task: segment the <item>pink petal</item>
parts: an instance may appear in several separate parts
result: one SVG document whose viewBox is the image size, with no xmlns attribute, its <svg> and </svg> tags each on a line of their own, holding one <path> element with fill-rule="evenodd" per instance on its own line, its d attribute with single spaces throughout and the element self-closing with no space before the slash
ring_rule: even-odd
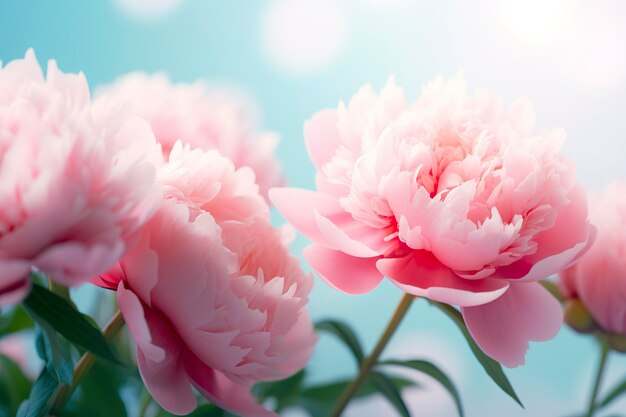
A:
<svg viewBox="0 0 626 417">
<path fill-rule="evenodd" d="M 274 205 L 290 224 L 312 241 L 346 253 L 350 255 L 361 257 L 372 257 L 383 253 L 396 243 L 392 241 L 385 241 L 384 238 L 389 232 L 383 229 L 375 229 L 356 220 L 340 206 L 337 198 L 308 190 L 291 188 L 272 188 L 269 193 L 269 197 Z"/>
<path fill-rule="evenodd" d="M 499 268 L 493 276 L 514 280 L 519 283 L 526 282 L 532 282 L 542 279 L 559 272 L 572 263 L 588 249 L 595 238 L 595 227 L 590 225 L 587 221 L 587 209 L 586 196 L 582 187 L 576 186 L 568 195 L 570 203 L 561 210 L 553 227 L 537 235 L 535 239 L 538 245 L 537 253 L 525 257 L 509 266 Z"/>
<path fill-rule="evenodd" d="M 29 279 L 24 279 L 15 282 L 10 285 L 0 288 L 0 306 L 4 306 L 17 304 L 23 300 L 28 294 L 30 290 L 31 286 Z"/>
<path fill-rule="evenodd" d="M 506 293 L 491 303 L 474 307 L 463 307 L 462 312 L 467 326 L 473 338 L 486 354 L 508 367 L 515 367 L 523 364 L 529 341 L 546 341 L 556 336 L 562 324 L 563 318 L 562 310 L 558 301 L 538 283 L 512 284 Z"/>
<path fill-rule="evenodd" d="M 320 172 L 317 172 L 315 178 L 315 183 L 317 191 L 320 193 L 338 198 L 345 197 L 349 192 L 349 187 L 344 184 L 334 183 L 329 182 L 326 176 Z"/>
<path fill-rule="evenodd" d="M 344 211 L 339 204 L 337 199 L 312 191 L 302 189 L 290 188 L 274 188 L 269 190 L 269 198 L 273 204 L 285 219 L 294 227 L 312 241 L 317 242 L 325 242 L 325 238 L 320 231 L 314 215 L 316 211 L 325 216 L 332 214 L 344 213 Z"/>
<path fill-rule="evenodd" d="M 112 246 L 103 244 L 88 245 L 73 241 L 57 244 L 50 247 L 38 256 L 36 258 L 34 262 L 36 267 L 50 276 L 56 281 L 67 286 L 77 286 L 87 281 L 104 272 L 115 264 L 121 256 L 125 248 L 121 241 Z"/>
<path fill-rule="evenodd" d="M 380 253 L 370 248 L 364 244 L 348 236 L 344 230 L 343 230 L 330 220 L 315 211 L 314 216 L 320 231 L 326 240 L 327 245 L 334 249 L 345 253 L 348 255 L 364 258 L 374 257 L 380 255 Z"/>
<path fill-rule="evenodd" d="M 31 268 L 28 262 L 20 261 L 0 260 L 0 306 L 12 305 L 18 303 L 24 299 L 30 290 L 30 282 L 28 278 Z"/>
<path fill-rule="evenodd" d="M 146 309 L 138 298 L 120 282 L 118 289 L 118 298 L 121 310 L 130 332 L 137 345 L 137 360 L 141 376 L 147 388 L 155 400 L 165 409 L 171 413 L 179 415 L 187 415 L 196 408 L 197 403 L 188 378 L 180 360 L 181 350 L 179 338 L 166 322 L 162 321 L 157 314 Z"/>
<path fill-rule="evenodd" d="M 387 258 L 379 259 L 376 264 L 379 271 L 390 279 L 394 284 L 407 293 L 441 302 L 462 306 L 474 306 L 488 303 L 500 297 L 506 290 L 509 285 L 507 281 L 487 278 L 483 279 L 463 279 L 442 264 L 428 251 L 412 251 L 412 253 L 402 258 Z"/>
<path fill-rule="evenodd" d="M 165 353 L 163 348 L 153 343 L 151 332 L 147 321 L 145 308 L 143 304 L 131 290 L 127 289 L 125 284 L 122 280 L 118 285 L 117 293 L 120 309 L 124 317 L 125 322 L 133 339 L 137 345 L 148 357 L 151 361 L 162 361 L 165 357 Z"/>
<path fill-rule="evenodd" d="M 277 414 L 269 410 L 258 404 L 250 392 L 250 387 L 235 382 L 213 369 L 208 367 L 194 356 L 191 352 L 187 352 L 185 359 L 185 367 L 194 385 L 204 397 L 217 406 L 245 417 L 279 417 Z"/>
<path fill-rule="evenodd" d="M 372 290 L 379 284 L 383 277 L 380 272 L 376 269 L 376 258 L 360 258 L 351 256 L 344 253 L 329 249 L 320 245 L 315 244 L 305 248 L 303 254 L 306 259 L 323 280 L 331 286 L 341 291 L 351 294 L 361 294 L 366 293 Z"/>
<path fill-rule="evenodd" d="M 186 415 L 194 411 L 198 405 L 189 380 L 177 357 L 172 355 L 168 355 L 163 362 L 153 362 L 149 361 L 141 350 L 137 347 L 137 356 L 138 366 L 143 380 L 148 390 L 156 402 L 164 409 L 172 414 L 181 415 Z"/>
<path fill-rule="evenodd" d="M 311 119 L 306 121 L 304 125 L 304 135 L 306 148 L 312 162 L 319 169 L 326 163 L 330 161 L 341 140 L 337 127 L 338 119 L 336 109 L 325 109 L 315 114 Z"/>
</svg>

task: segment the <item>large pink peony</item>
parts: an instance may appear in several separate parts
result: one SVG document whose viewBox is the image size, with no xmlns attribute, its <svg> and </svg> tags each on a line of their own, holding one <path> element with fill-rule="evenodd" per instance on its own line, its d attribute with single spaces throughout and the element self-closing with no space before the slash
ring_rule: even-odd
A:
<svg viewBox="0 0 626 417">
<path fill-rule="evenodd" d="M 83 283 L 104 272 L 118 261 L 132 241 L 134 233 L 148 220 L 158 203 L 160 197 L 154 184 L 155 172 L 154 162 L 159 155 L 158 147 L 148 124 L 128 115 L 120 108 L 92 108 L 87 80 L 82 74 L 63 74 L 51 60 L 45 78 L 32 50 L 28 50 L 24 59 L 15 60 L 0 69 L 0 306 L 21 301 L 29 289 L 28 275 L 32 268 L 36 268 L 62 284 L 73 286 Z"/>
<path fill-rule="evenodd" d="M 614 183 L 609 186 L 602 195 L 593 196 L 590 200 L 590 220 L 598 229 L 596 241 L 587 253 L 572 267 L 564 271 L 560 276 L 560 283 L 563 294 L 568 298 L 576 298 L 580 299 L 596 323 L 607 333 L 626 336 L 626 259 L 624 255 L 626 251 L 626 184 L 620 183 Z"/>
<path fill-rule="evenodd" d="M 284 182 L 279 164 L 274 153 L 278 140 L 277 135 L 271 132 L 256 132 L 250 103 L 235 94 L 215 89 L 211 89 L 201 82 L 190 84 L 172 84 L 164 74 L 147 75 L 142 73 L 132 73 L 120 79 L 113 85 L 103 88 L 99 96 L 100 101 L 116 101 L 132 103 L 132 111 L 149 122 L 166 155 L 170 152 L 175 142 L 179 139 L 193 147 L 199 147 L 205 150 L 215 149 L 233 161 L 237 167 L 250 166 L 253 170 L 262 193 L 265 197 L 269 188 L 282 185 Z"/>
<path fill-rule="evenodd" d="M 500 99 L 483 92 L 468 96 L 462 76 L 448 81 L 438 79 L 426 86 L 422 97 L 415 103 L 406 103 L 402 91 L 391 80 L 377 97 L 369 86 L 361 89 L 348 105 L 321 111 L 303 126 L 308 153 L 317 168 L 317 191 L 284 188 L 270 190 L 270 198 L 282 214 L 315 244 L 305 249 L 305 258 L 325 281 L 335 288 L 352 294 L 366 293 L 376 287 L 384 276 L 410 294 L 460 306 L 469 330 L 483 351 L 507 366 L 522 365 L 529 340 L 548 340 L 556 334 L 562 321 L 561 307 L 536 281 L 559 271 L 576 259 L 591 242 L 592 228 L 588 225 L 585 196 L 575 181 L 573 167 L 558 153 L 566 135 L 560 129 L 533 135 L 534 114 L 531 104 L 521 99 L 505 110 Z"/>
<path fill-rule="evenodd" d="M 146 227 L 139 244 L 111 271 L 100 279 L 99 285 L 117 288 L 121 311 L 136 342 L 139 368 L 146 386 L 160 405 L 174 414 L 187 414 L 197 407 L 192 385 L 215 405 L 248 417 L 277 416 L 258 404 L 250 394 L 250 387 L 258 381 L 284 378 L 300 370 L 307 362 L 316 340 L 306 307 L 313 280 L 301 270 L 297 259 L 288 254 L 280 232 L 269 224 L 267 205 L 259 193 L 249 168 L 235 169 L 231 161 L 214 151 L 192 150 L 178 142 L 171 151 L 169 160 L 160 171 L 159 178 L 165 189 L 165 198 L 159 211 Z"/>
</svg>

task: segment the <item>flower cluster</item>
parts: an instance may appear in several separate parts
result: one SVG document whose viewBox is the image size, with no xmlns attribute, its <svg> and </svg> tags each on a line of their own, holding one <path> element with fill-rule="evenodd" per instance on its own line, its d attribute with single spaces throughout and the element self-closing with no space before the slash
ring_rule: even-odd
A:
<svg viewBox="0 0 626 417">
<path fill-rule="evenodd" d="M 626 351 L 626 185 L 614 185 L 592 201 L 589 220 L 586 195 L 576 181 L 573 166 L 560 152 L 566 136 L 561 128 L 534 133 L 534 111 L 528 100 L 520 99 L 508 106 L 488 92 L 468 93 L 462 75 L 448 80 L 438 78 L 426 86 L 420 98 L 409 102 L 391 79 L 378 95 L 367 85 L 347 104 L 317 112 L 304 126 L 305 144 L 316 171 L 316 191 L 286 188 L 274 154 L 276 135 L 257 132 L 247 101 L 207 87 L 204 83 L 173 84 L 163 75 L 130 74 L 107 87 L 93 101 L 84 74 L 63 74 L 51 60 L 45 76 L 32 51 L 0 68 L 0 308 L 23 302 L 42 330 L 36 346 L 46 365 L 34 386 L 35 397 L 10 406 L 8 414 L 34 406 L 40 414 L 58 413 L 91 361 L 79 361 L 73 386 L 41 394 L 38 383 L 67 383 L 68 375 L 51 375 L 60 361 L 71 362 L 73 343 L 92 354 L 99 353 L 59 323 L 67 316 L 82 323 L 105 352 L 107 342 L 74 307 L 56 284 L 48 290 L 30 284 L 33 274 L 69 288 L 89 283 L 114 291 L 119 305 L 113 324 L 125 323 L 134 342 L 139 373 L 155 401 L 168 412 L 183 415 L 198 408 L 198 393 L 220 408 L 247 417 L 273 417 L 297 398 L 315 408 L 311 392 L 327 392 L 327 388 L 301 390 L 303 370 L 318 339 L 306 308 L 314 279 L 288 251 L 290 229 L 272 226 L 268 201 L 297 229 L 313 242 L 302 253 L 318 275 L 332 287 L 354 295 L 372 291 L 386 277 L 406 294 L 374 352 L 366 358 L 349 327 L 332 319 L 317 325 L 346 341 L 360 363 L 359 375 L 340 398 L 333 415 L 339 416 L 362 382 L 389 393 L 384 373 L 370 374 L 382 350 L 414 297 L 424 297 L 445 310 L 481 349 L 473 349 L 493 379 L 505 387 L 506 377 L 479 350 L 507 367 L 522 365 L 529 342 L 554 338 L 564 319 L 560 303 L 538 281 L 558 273 L 567 311 L 584 312 L 583 322 L 567 321 L 580 331 L 600 331 L 609 348 Z M 275 412 L 259 403 L 251 391 L 257 382 L 282 380 L 295 374 L 289 400 L 277 398 Z M 458 392 L 434 364 L 420 369 L 445 384 L 462 415 Z M 54 353 L 57 331 L 68 340 L 64 354 Z M 271 398 L 277 386 L 264 385 L 258 398 Z M 52 320 L 42 317 L 55 307 L 64 313 Z M 31 309 L 41 295 L 45 309 Z M 6 354 L 14 354 L 16 345 L 5 345 Z M 10 310 L 13 318 L 25 313 L 18 308 Z"/>
<path fill-rule="evenodd" d="M 63 74 L 52 60 L 45 79 L 32 51 L 24 59 L 11 62 L 0 70 L 0 305 L 14 304 L 24 298 L 30 285 L 29 274 L 34 269 L 65 285 L 75 286 L 89 281 L 117 291 L 120 309 L 137 346 L 137 360 L 142 378 L 157 402 L 173 413 L 186 414 L 197 408 L 193 386 L 216 405 L 249 417 L 277 415 L 258 404 L 249 391 L 255 382 L 285 378 L 303 368 L 317 339 L 306 308 L 313 278 L 302 271 L 298 259 L 288 254 L 284 233 L 270 224 L 268 204 L 260 193 L 254 170 L 258 168 L 263 178 L 273 184 L 276 172 L 270 144 L 265 144 L 267 152 L 246 155 L 249 126 L 232 109 L 232 104 L 214 97 L 201 107 L 196 100 L 205 101 L 204 90 L 158 91 L 141 96 L 150 101 L 156 94 L 178 120 L 169 128 L 159 113 L 145 121 L 138 105 L 135 109 L 118 97 L 92 102 L 85 76 Z M 196 118 L 186 118 L 191 107 L 202 113 Z M 235 162 L 222 154 L 222 149 L 238 158 Z M 165 131 L 181 139 L 176 142 Z"/>
</svg>

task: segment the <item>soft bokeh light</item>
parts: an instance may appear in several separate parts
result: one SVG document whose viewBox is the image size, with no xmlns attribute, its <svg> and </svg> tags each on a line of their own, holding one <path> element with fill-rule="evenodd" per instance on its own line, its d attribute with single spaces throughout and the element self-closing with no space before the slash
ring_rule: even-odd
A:
<svg viewBox="0 0 626 417">
<path fill-rule="evenodd" d="M 498 3 L 499 13 L 499 21 L 503 29 L 524 44 L 535 46 L 552 42 L 566 40 L 572 33 L 575 28 L 574 19 L 574 2 L 567 0 L 528 0 L 522 1 L 506 0 Z"/>
<path fill-rule="evenodd" d="M 325 69 L 330 66 L 345 46 L 348 34 L 347 14 L 343 3 L 335 0 L 272 0 L 266 7 L 261 26 L 261 36 L 264 50 L 270 60 L 282 70 L 292 73 L 314 73 Z"/>
<path fill-rule="evenodd" d="M 153 19 L 159 19 L 164 17 L 177 8 L 182 4 L 184 0 L 113 0 L 116 5 L 124 12 L 130 16 L 135 18 L 148 20 Z"/>
<path fill-rule="evenodd" d="M 499 3 L 496 18 L 500 24 L 502 32 L 511 37 L 523 48 L 529 48 L 536 56 L 552 66 L 560 73 L 576 82 L 594 87 L 610 87 L 622 82 L 626 73 L 626 55 L 623 48 L 622 41 L 626 35 L 623 22 L 626 5 L 619 2 L 588 2 L 580 0 L 554 0 L 550 1 L 534 0 L 521 1 L 507 0 Z"/>
</svg>

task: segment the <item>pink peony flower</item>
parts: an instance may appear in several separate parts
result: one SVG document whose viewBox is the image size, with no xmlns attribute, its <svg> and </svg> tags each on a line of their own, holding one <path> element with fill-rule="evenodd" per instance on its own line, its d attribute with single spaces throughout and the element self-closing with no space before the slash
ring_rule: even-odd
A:
<svg viewBox="0 0 626 417">
<path fill-rule="evenodd" d="M 300 370 L 311 355 L 316 339 L 306 307 L 313 277 L 304 274 L 297 259 L 288 254 L 280 231 L 270 225 L 266 203 L 260 195 L 249 167 L 236 169 L 231 161 L 214 151 L 206 152 L 177 142 L 159 175 L 166 197 L 157 213 L 146 227 L 139 244 L 111 271 L 100 278 L 99 285 L 117 288 L 121 311 L 137 344 L 138 365 L 145 384 L 157 402 L 165 409 L 176 414 L 187 414 L 197 407 L 192 385 L 214 404 L 241 415 L 253 417 L 277 416 L 256 402 L 250 393 L 251 386 L 258 381 L 284 378 Z"/>
<path fill-rule="evenodd" d="M 114 84 L 103 89 L 100 95 L 100 101 L 132 102 L 132 111 L 149 122 L 167 157 L 177 139 L 206 150 L 215 149 L 233 161 L 237 167 L 249 166 L 253 169 L 262 194 L 266 197 L 268 188 L 284 185 L 279 163 L 273 154 L 278 141 L 277 135 L 271 132 L 256 133 L 250 103 L 229 92 L 209 89 L 202 81 L 191 84 L 172 84 L 164 74 L 149 75 L 141 73 L 134 73 L 121 78 Z"/>
<path fill-rule="evenodd" d="M 597 239 L 592 247 L 577 263 L 560 274 L 560 284 L 562 291 L 566 298 L 576 298 L 580 299 L 595 321 L 605 332 L 626 336 L 626 260 L 623 255 L 626 251 L 626 184 L 618 183 L 613 183 L 600 195 L 596 195 L 589 199 L 591 221 L 598 229 Z"/>
<path fill-rule="evenodd" d="M 532 135 L 534 116 L 531 104 L 521 99 L 504 110 L 500 99 L 483 92 L 467 96 L 462 76 L 448 81 L 437 79 L 426 87 L 423 95 L 416 103 L 406 103 L 402 91 L 391 80 L 377 97 L 369 86 L 361 89 L 348 105 L 317 113 L 304 126 L 306 147 L 317 170 L 317 191 L 284 188 L 270 190 L 270 199 L 291 224 L 315 243 L 304 250 L 304 256 L 321 277 L 334 288 L 353 294 L 367 293 L 376 287 L 384 276 L 409 294 L 460 306 L 468 328 L 483 351 L 507 366 L 522 365 L 529 340 L 548 340 L 557 333 L 563 318 L 559 304 L 536 282 L 568 266 L 591 244 L 592 228 L 588 225 L 585 196 L 575 182 L 573 167 L 558 153 L 566 135 L 559 129 Z"/>
<path fill-rule="evenodd" d="M 159 155 L 158 147 L 148 125 L 141 120 L 128 116 L 119 108 L 92 108 L 87 82 L 83 74 L 63 74 L 54 61 L 49 61 L 46 79 L 33 53 L 30 49 L 24 59 L 12 61 L 0 70 L 0 306 L 19 302 L 29 290 L 28 274 L 34 267 L 62 284 L 72 286 L 83 283 L 104 272 L 117 262 L 131 243 L 134 234 L 149 218 L 160 199 L 154 184 L 155 171 L 154 162 Z"/>
</svg>

